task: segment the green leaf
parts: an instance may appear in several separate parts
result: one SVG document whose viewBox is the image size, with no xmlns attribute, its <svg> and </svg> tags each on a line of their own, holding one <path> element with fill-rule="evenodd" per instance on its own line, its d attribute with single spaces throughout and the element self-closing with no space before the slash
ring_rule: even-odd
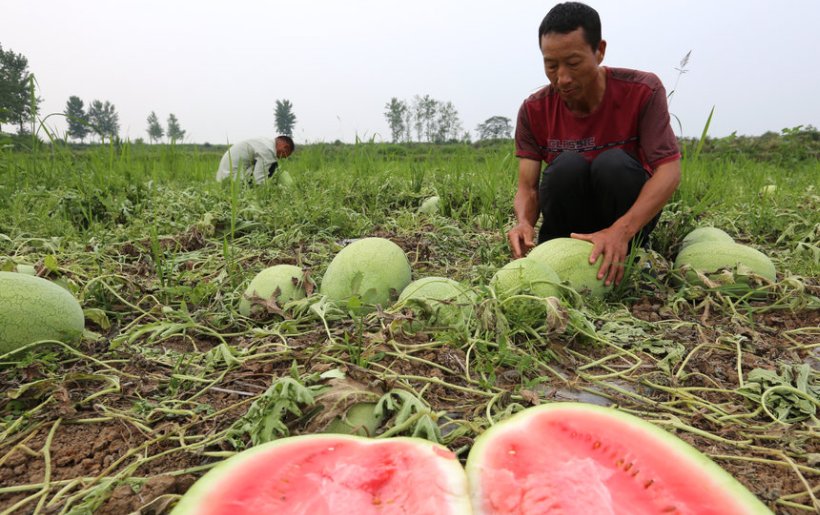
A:
<svg viewBox="0 0 820 515">
<path fill-rule="evenodd" d="M 46 269 L 50 272 L 55 273 L 59 271 L 59 265 L 55 256 L 50 254 L 44 257 L 43 264 Z"/>
<path fill-rule="evenodd" d="M 83 312 L 86 319 L 91 321 L 97 325 L 104 330 L 110 329 L 111 325 L 106 313 L 102 310 L 97 308 L 84 308 Z"/>
</svg>

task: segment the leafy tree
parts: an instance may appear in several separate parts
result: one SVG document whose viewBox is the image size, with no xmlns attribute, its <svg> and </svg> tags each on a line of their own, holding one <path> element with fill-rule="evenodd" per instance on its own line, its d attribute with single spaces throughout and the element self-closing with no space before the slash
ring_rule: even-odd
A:
<svg viewBox="0 0 820 515">
<path fill-rule="evenodd" d="M 435 142 L 442 142 L 458 140 L 462 131 L 462 127 L 457 110 L 452 102 L 449 101 L 445 103 L 438 103 L 438 113 L 436 119 L 436 123 Z"/>
<path fill-rule="evenodd" d="M 286 100 L 276 100 L 275 115 L 275 125 L 277 133 L 283 135 L 292 136 L 297 118 L 293 112 L 293 105 L 289 100 L 285 99 Z"/>
<path fill-rule="evenodd" d="M 414 96 L 413 108 L 415 120 L 415 126 L 419 142 L 423 135 L 427 142 L 431 142 L 435 140 L 437 129 L 437 125 L 436 114 L 439 106 L 439 102 L 431 97 L 428 93 L 422 97 L 418 95 Z"/>
<path fill-rule="evenodd" d="M 476 129 L 480 140 L 495 139 L 499 139 L 503 138 L 507 139 L 511 138 L 512 130 L 511 120 L 509 118 L 501 116 L 494 116 L 489 118 L 483 123 L 479 124 Z"/>
<path fill-rule="evenodd" d="M 414 124 L 414 114 L 412 110 L 408 107 L 404 115 L 404 140 L 408 142 L 412 141 L 412 128 Z"/>
<path fill-rule="evenodd" d="M 153 110 L 147 118 L 148 127 L 147 132 L 149 136 L 149 141 L 152 143 L 161 140 L 165 133 L 163 128 L 160 124 L 157 116 Z"/>
<path fill-rule="evenodd" d="M 113 139 L 118 137 L 119 129 L 119 117 L 113 104 L 108 101 L 102 102 L 98 100 L 94 100 L 89 107 L 88 115 L 89 124 L 94 132 L 103 140 L 107 137 Z"/>
<path fill-rule="evenodd" d="M 168 137 L 172 142 L 179 141 L 183 139 L 185 134 L 185 130 L 182 130 L 176 117 L 172 112 L 168 117 L 167 124 L 167 131 L 166 133 Z"/>
<path fill-rule="evenodd" d="M 405 125 L 405 116 L 408 110 L 406 103 L 394 97 L 385 105 L 386 112 L 384 113 L 391 130 L 392 136 L 392 141 L 395 143 L 399 142 L 407 131 Z"/>
<path fill-rule="evenodd" d="M 422 116 L 422 109 L 421 104 L 422 100 L 419 95 L 415 95 L 411 106 L 413 125 L 416 135 L 416 140 L 420 142 L 422 139 L 423 134 L 424 120 Z"/>
<path fill-rule="evenodd" d="M 66 104 L 64 114 L 66 117 L 68 125 L 68 136 L 83 142 L 85 138 L 91 131 L 89 124 L 88 116 L 85 110 L 84 103 L 78 96 L 70 96 Z"/>
<path fill-rule="evenodd" d="M 34 95 L 34 75 L 28 71 L 28 61 L 26 57 L 11 50 L 4 51 L 0 45 L 0 128 L 4 122 L 18 124 L 20 134 L 25 132 L 25 122 L 29 121 L 33 122 L 42 99 Z"/>
</svg>

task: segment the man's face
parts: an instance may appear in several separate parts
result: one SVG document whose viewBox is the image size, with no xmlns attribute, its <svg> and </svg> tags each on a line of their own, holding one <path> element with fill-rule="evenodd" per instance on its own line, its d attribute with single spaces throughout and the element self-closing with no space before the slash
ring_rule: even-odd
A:
<svg viewBox="0 0 820 515">
<path fill-rule="evenodd" d="M 277 140 L 275 145 L 277 158 L 286 158 L 291 155 L 293 150 L 291 146 L 285 141 Z"/>
<path fill-rule="evenodd" d="M 569 104 L 583 99 L 596 88 L 598 76 L 598 66 L 603 59 L 606 43 L 602 40 L 594 52 L 584 38 L 584 31 L 581 27 L 567 34 L 549 33 L 541 37 L 541 48 L 544 61 L 545 72 L 551 84 L 558 91 L 560 98 Z"/>
</svg>

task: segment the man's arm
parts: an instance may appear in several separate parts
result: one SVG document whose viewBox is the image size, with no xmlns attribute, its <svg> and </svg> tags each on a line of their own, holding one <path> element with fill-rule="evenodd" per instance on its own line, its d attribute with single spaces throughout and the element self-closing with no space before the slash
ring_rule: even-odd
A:
<svg viewBox="0 0 820 515">
<path fill-rule="evenodd" d="M 572 233 L 571 237 L 592 242 L 594 247 L 589 259 L 594 264 L 602 253 L 603 260 L 598 272 L 598 279 L 606 278 L 605 284 L 620 283 L 624 272 L 624 264 L 629 250 L 628 243 L 663 207 L 670 199 L 679 185 L 681 174 L 680 159 L 659 165 L 653 175 L 644 185 L 638 197 L 631 208 L 608 228 L 589 234 Z"/>
<path fill-rule="evenodd" d="M 538 187 L 541 163 L 540 161 L 520 158 L 519 165 L 518 188 L 514 200 L 514 212 L 519 223 L 508 232 L 508 238 L 514 258 L 521 258 L 535 245 L 534 241 L 535 233 L 534 226 L 539 216 Z"/>
<path fill-rule="evenodd" d="M 268 161 L 261 156 L 257 155 L 255 161 L 252 173 L 253 181 L 257 184 L 262 184 L 268 177 L 268 171 L 270 164 Z"/>
</svg>

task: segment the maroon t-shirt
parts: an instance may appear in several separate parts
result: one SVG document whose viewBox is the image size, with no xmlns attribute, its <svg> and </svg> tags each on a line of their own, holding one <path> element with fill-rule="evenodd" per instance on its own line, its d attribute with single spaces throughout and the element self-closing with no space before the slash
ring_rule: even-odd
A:
<svg viewBox="0 0 820 515">
<path fill-rule="evenodd" d="M 590 161 L 600 153 L 611 148 L 621 148 L 638 158 L 648 173 L 652 174 L 659 165 L 680 158 L 677 140 L 671 127 L 665 90 L 660 80 L 654 74 L 630 69 L 605 67 L 606 75 L 606 87 L 602 103 L 589 115 L 577 116 L 569 110 L 551 85 L 546 86 L 526 99 L 519 110 L 515 136 L 516 157 L 542 161 L 549 163 L 563 151 L 576 151 Z"/>
</svg>

